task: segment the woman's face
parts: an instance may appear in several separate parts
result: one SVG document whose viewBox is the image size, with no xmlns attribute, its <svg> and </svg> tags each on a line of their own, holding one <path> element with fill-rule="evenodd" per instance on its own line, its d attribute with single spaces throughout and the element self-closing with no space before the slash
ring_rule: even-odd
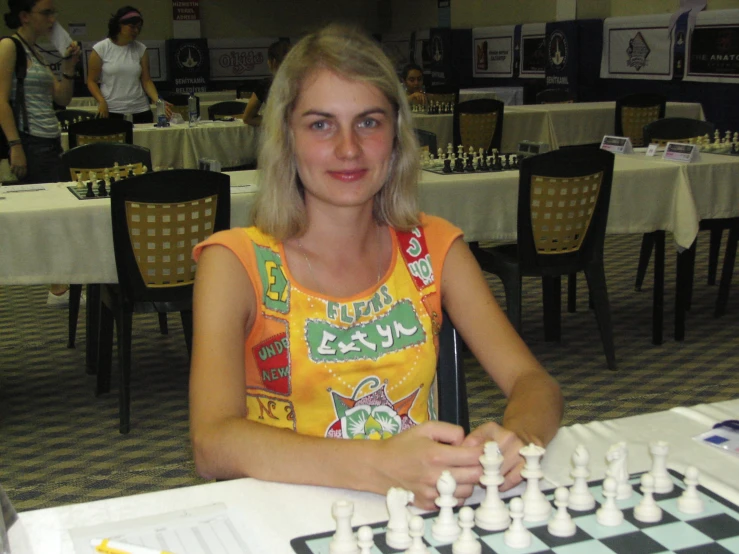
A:
<svg viewBox="0 0 739 554">
<path fill-rule="evenodd" d="M 411 69 L 408 73 L 404 82 L 407 92 L 410 93 L 420 92 L 422 88 L 423 84 L 423 76 L 422 72 L 416 69 Z"/>
<path fill-rule="evenodd" d="M 26 20 L 36 36 L 44 36 L 49 34 L 53 26 L 56 21 L 57 11 L 54 4 L 54 0 L 38 0 L 31 9 L 30 12 L 25 12 L 28 16 Z"/>
<path fill-rule="evenodd" d="M 304 186 L 306 206 L 312 203 L 342 207 L 371 205 L 374 197 L 386 181 L 391 163 L 395 133 L 395 111 L 385 95 L 375 86 L 364 82 L 347 79 L 327 69 L 317 69 L 308 75 L 303 83 L 290 120 L 290 126 L 294 140 L 294 154 L 300 178 Z"/>
<path fill-rule="evenodd" d="M 135 19 L 130 19 L 120 22 L 118 38 L 124 40 L 126 43 L 137 39 L 143 27 L 143 20 L 137 18 Z"/>
</svg>

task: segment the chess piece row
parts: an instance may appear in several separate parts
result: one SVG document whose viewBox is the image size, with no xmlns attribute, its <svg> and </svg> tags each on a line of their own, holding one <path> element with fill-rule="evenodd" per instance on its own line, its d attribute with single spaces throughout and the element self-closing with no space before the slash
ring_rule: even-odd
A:
<svg viewBox="0 0 739 554">
<path fill-rule="evenodd" d="M 424 113 L 429 115 L 448 114 L 452 114 L 454 110 L 453 104 L 449 102 L 428 101 L 425 105 L 421 104 L 411 104 L 411 109 L 412 113 Z"/>
<path fill-rule="evenodd" d="M 86 190 L 86 198 L 99 197 L 104 197 L 108 195 L 111 180 L 117 182 L 135 176 L 135 167 L 132 163 L 125 166 L 120 166 L 116 163 L 113 168 L 105 168 L 102 179 L 98 179 L 98 174 L 94 171 L 87 172 L 88 179 L 83 178 L 85 172 L 77 172 L 76 177 L 76 188 L 81 191 Z M 139 174 L 145 174 L 149 169 L 143 165 Z M 95 183 L 98 187 L 97 194 L 95 193 L 94 188 Z"/>
</svg>

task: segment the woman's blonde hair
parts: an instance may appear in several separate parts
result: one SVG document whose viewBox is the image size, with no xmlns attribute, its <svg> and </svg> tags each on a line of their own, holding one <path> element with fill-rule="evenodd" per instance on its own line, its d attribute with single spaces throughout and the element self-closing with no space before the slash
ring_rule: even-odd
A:
<svg viewBox="0 0 739 554">
<path fill-rule="evenodd" d="M 315 69 L 327 69 L 345 78 L 369 83 L 377 87 L 385 95 L 395 111 L 395 138 L 389 172 L 385 184 L 375 197 L 374 208 L 375 219 L 401 230 L 408 230 L 418 224 L 417 185 L 419 170 L 419 150 L 406 97 L 390 61 L 376 42 L 360 30 L 338 25 L 331 25 L 301 39 L 289 52 L 276 74 L 272 84 L 262 121 L 258 163 L 261 174 L 259 191 L 252 209 L 252 222 L 262 231 L 280 240 L 305 234 L 307 223 L 302 184 L 298 176 L 290 120 L 304 81 Z"/>
</svg>

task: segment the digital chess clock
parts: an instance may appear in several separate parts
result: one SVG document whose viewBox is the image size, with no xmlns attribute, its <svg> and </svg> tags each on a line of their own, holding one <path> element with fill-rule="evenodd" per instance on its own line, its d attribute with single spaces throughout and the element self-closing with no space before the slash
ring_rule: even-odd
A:
<svg viewBox="0 0 739 554">
<path fill-rule="evenodd" d="M 525 157 L 540 154 L 550 151 L 549 144 L 543 142 L 539 142 L 524 140 L 519 142 L 518 148 L 518 152 L 519 157 Z"/>
</svg>

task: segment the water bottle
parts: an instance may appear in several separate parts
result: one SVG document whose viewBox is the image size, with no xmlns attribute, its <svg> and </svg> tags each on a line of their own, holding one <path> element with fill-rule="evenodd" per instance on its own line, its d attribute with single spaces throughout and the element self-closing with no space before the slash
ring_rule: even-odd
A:
<svg viewBox="0 0 739 554">
<path fill-rule="evenodd" d="M 167 119 L 166 114 L 165 104 L 163 100 L 159 98 L 156 103 L 157 125 L 159 127 L 168 127 L 169 123 Z"/>
<path fill-rule="evenodd" d="M 190 127 L 196 126 L 198 120 L 197 103 L 197 99 L 194 95 L 194 92 L 191 91 L 188 101 L 189 126 Z"/>
</svg>

